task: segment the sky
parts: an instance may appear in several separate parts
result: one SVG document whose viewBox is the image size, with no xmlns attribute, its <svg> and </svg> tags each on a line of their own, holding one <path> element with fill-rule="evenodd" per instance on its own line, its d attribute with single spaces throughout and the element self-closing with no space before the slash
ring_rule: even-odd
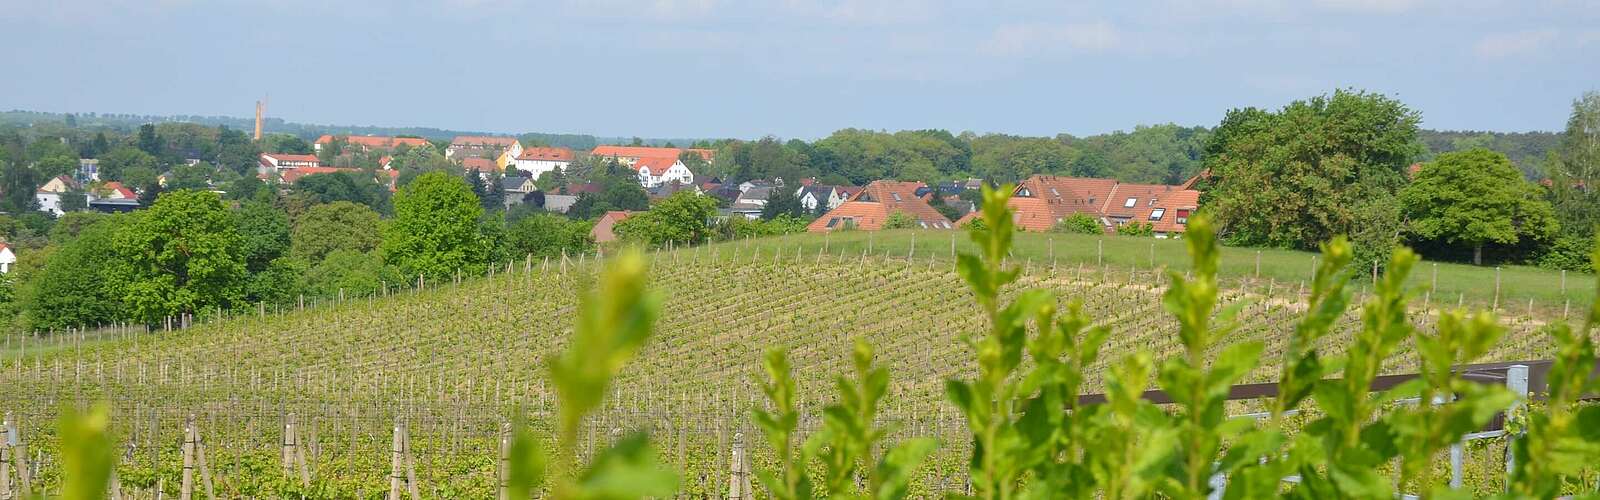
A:
<svg viewBox="0 0 1600 500">
<path fill-rule="evenodd" d="M 933 128 L 983 133 L 1088 135 L 1160 123 L 1214 126 L 1232 107 L 1274 107 L 1341 88 L 1363 89 L 1397 98 L 1422 114 L 1425 128 L 1515 131 L 1562 129 L 1574 98 L 1600 87 L 1600 0 L 1163 0 L 1112 2 L 969 0 L 555 0 L 543 2 L 504 0 L 0 0 L 0 110 L 252 116 L 254 101 L 270 95 L 268 115 L 300 123 L 429 127 L 496 132 L 584 133 L 605 136 L 818 138 L 845 127 L 891 130 Z"/>
</svg>

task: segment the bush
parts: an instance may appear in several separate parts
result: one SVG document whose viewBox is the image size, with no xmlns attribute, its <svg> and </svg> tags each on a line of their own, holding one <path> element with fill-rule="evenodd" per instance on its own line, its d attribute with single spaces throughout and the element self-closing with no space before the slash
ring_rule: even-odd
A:
<svg viewBox="0 0 1600 500">
<path fill-rule="evenodd" d="M 1104 230 L 1102 224 L 1093 217 L 1086 214 L 1078 213 L 1066 217 L 1055 224 L 1050 230 L 1056 233 L 1079 234 L 1089 234 L 1093 235 L 1104 234 Z"/>
<path fill-rule="evenodd" d="M 1116 227 L 1116 231 L 1118 235 L 1140 237 L 1152 237 L 1154 233 L 1152 224 L 1138 221 L 1132 221 Z"/>
<path fill-rule="evenodd" d="M 1541 268 L 1585 272 L 1592 272 L 1593 268 L 1588 257 L 1588 250 L 1594 247 L 1594 241 L 1592 237 L 1569 235 L 1564 235 L 1557 238 L 1536 259 L 1536 264 Z"/>
</svg>

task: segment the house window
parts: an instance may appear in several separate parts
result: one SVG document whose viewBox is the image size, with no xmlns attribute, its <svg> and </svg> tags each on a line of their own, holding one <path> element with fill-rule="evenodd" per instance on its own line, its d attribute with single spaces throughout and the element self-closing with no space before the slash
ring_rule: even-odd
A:
<svg viewBox="0 0 1600 500">
<path fill-rule="evenodd" d="M 897 202 L 903 201 L 899 193 L 891 193 L 892 198 Z"/>
<path fill-rule="evenodd" d="M 1176 212 L 1176 223 L 1181 224 L 1186 224 L 1190 211 L 1185 209 L 1181 209 Z"/>
<path fill-rule="evenodd" d="M 924 229 L 928 229 L 928 225 L 926 221 L 919 221 L 919 226 Z"/>
<path fill-rule="evenodd" d="M 834 227 L 839 223 L 840 219 L 836 217 L 837 218 L 831 218 L 828 222 L 825 227 L 830 228 Z"/>
<path fill-rule="evenodd" d="M 1052 187 L 1053 188 L 1050 188 L 1052 195 L 1059 198 L 1061 196 L 1057 189 Z"/>
<path fill-rule="evenodd" d="M 1136 206 L 1138 199 L 1130 197 L 1125 201 L 1124 206 L 1126 208 L 1131 208 Z"/>
<path fill-rule="evenodd" d="M 1032 197 L 1031 192 L 1026 188 L 1020 188 L 1017 193 L 1019 197 Z"/>
<path fill-rule="evenodd" d="M 1164 216 L 1165 208 L 1157 208 L 1152 211 L 1149 218 L 1150 221 L 1159 221 Z"/>
</svg>

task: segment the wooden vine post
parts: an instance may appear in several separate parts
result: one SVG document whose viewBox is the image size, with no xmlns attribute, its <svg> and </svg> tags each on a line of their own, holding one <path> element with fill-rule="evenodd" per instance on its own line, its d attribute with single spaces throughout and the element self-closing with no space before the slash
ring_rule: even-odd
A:
<svg viewBox="0 0 1600 500">
<path fill-rule="evenodd" d="M 3 419 L 4 431 L 3 441 L 0 441 L 0 474 L 0 499 L 8 500 L 19 497 L 12 494 L 14 489 L 23 493 L 31 492 L 31 472 L 27 459 L 26 447 L 21 438 L 18 423 L 11 413 L 7 412 Z M 12 485 L 12 475 L 16 476 L 17 484 Z"/>
<path fill-rule="evenodd" d="M 727 500 L 754 500 L 743 440 L 743 433 L 734 434 Z"/>
<path fill-rule="evenodd" d="M 507 423 L 502 423 L 499 439 L 499 451 L 497 473 L 497 500 L 508 500 L 509 460 L 510 444 L 510 425 Z"/>
<path fill-rule="evenodd" d="M 401 500 L 402 488 L 411 500 L 421 500 L 415 475 L 414 466 L 410 451 L 408 432 L 406 424 L 400 417 L 396 417 L 396 421 L 393 430 L 390 488 L 387 496 L 388 500 Z"/>
<path fill-rule="evenodd" d="M 285 475 L 291 478 L 298 476 L 302 486 L 308 486 L 310 478 L 309 469 L 304 449 L 299 438 L 299 431 L 295 414 L 291 413 L 286 416 L 283 432 L 281 448 L 281 460 Z"/>
<path fill-rule="evenodd" d="M 195 479 L 194 475 L 197 468 L 200 474 L 200 480 L 208 499 L 215 500 L 214 486 L 206 459 L 205 447 L 199 436 L 195 417 L 192 413 L 185 421 L 184 440 L 182 449 L 183 459 L 182 481 L 180 492 L 180 500 L 189 500 L 193 498 Z"/>
</svg>

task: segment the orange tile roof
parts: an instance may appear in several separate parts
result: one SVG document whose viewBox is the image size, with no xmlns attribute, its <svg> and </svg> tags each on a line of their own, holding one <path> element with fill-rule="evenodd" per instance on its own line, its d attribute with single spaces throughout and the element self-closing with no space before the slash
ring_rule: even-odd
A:
<svg viewBox="0 0 1600 500">
<path fill-rule="evenodd" d="M 630 158 L 677 158 L 685 151 L 692 151 L 698 153 L 707 161 L 711 161 L 714 156 L 714 150 L 706 149 L 692 149 L 656 147 L 622 146 L 601 145 L 595 147 L 590 154 L 596 156 Z"/>
<path fill-rule="evenodd" d="M 591 231 L 591 235 L 595 242 L 600 243 L 614 241 L 618 238 L 614 231 L 614 225 L 630 217 L 634 212 L 622 211 L 608 211 L 599 218 Z"/>
<path fill-rule="evenodd" d="M 813 232 L 824 232 L 839 228 L 844 219 L 853 219 L 856 229 L 867 230 L 880 230 L 887 217 L 895 212 L 904 212 L 931 228 L 951 228 L 950 221 L 927 203 L 928 193 L 918 197 L 915 192 L 926 185 L 919 182 L 875 181 L 864 188 L 852 198 L 811 223 L 807 229 Z"/>
<path fill-rule="evenodd" d="M 307 154 L 265 153 L 262 153 L 262 157 L 270 157 L 280 162 L 292 162 L 296 161 L 313 162 L 319 162 L 318 156 Z"/>
<path fill-rule="evenodd" d="M 678 162 L 677 157 L 641 157 L 633 163 L 632 168 L 637 171 L 645 167 L 649 167 L 653 176 L 660 176 L 668 169 Z"/>
<path fill-rule="evenodd" d="M 519 160 L 573 161 L 575 154 L 571 149 L 555 147 L 534 147 L 532 148 L 525 148 L 521 154 L 515 159 Z"/>
</svg>

